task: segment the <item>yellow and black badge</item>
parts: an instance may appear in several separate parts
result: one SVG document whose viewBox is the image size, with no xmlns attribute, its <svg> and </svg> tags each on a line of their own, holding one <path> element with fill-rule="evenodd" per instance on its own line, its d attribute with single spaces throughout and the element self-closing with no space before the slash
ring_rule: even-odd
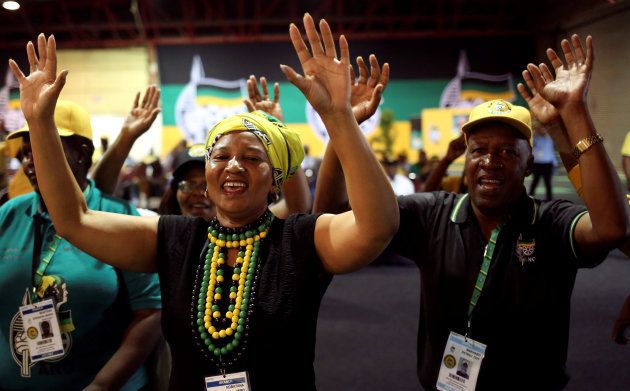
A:
<svg viewBox="0 0 630 391">
<path fill-rule="evenodd" d="M 450 369 L 454 368 L 456 365 L 456 358 L 452 355 L 449 354 L 445 356 L 443 360 L 445 366 Z"/>
<path fill-rule="evenodd" d="M 27 330 L 27 336 L 31 339 L 35 339 L 37 338 L 39 333 L 36 327 L 29 327 Z"/>
</svg>

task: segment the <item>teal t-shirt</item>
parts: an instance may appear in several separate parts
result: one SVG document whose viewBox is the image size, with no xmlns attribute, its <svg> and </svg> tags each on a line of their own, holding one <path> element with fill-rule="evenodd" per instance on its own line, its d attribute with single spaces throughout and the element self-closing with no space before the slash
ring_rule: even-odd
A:
<svg viewBox="0 0 630 391">
<path fill-rule="evenodd" d="M 137 273 L 121 272 L 106 264 L 100 262 L 62 239 L 57 248 L 44 275 L 53 276 L 56 282 L 48 293 L 54 295 L 60 321 L 73 331 L 63 333 L 62 338 L 66 352 L 65 356 L 53 360 L 31 363 L 28 356 L 26 340 L 18 308 L 27 302 L 26 289 L 32 286 L 32 261 L 34 242 L 34 217 L 39 211 L 39 197 L 35 192 L 11 199 L 0 208 L 0 286 L 4 287 L 0 307 L 0 390 L 79 390 L 88 385 L 117 349 L 130 319 L 131 311 L 141 309 L 159 309 L 161 298 L 157 276 L 152 273 Z M 86 199 L 89 209 L 133 215 L 138 214 L 135 208 L 120 200 L 104 195 L 91 182 Z M 55 232 L 48 214 L 41 212 L 42 252 L 46 250 L 54 238 Z M 147 382 L 146 370 L 140 368 L 122 390 L 136 390 Z M 119 285 L 123 280 L 125 287 L 119 291 Z"/>
</svg>

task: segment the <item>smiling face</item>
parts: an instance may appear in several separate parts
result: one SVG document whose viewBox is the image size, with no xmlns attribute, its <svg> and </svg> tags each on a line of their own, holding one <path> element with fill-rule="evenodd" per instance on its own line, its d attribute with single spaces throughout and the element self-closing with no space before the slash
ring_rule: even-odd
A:
<svg viewBox="0 0 630 391">
<path fill-rule="evenodd" d="M 216 210 L 214 204 L 203 195 L 206 188 L 206 182 L 203 164 L 198 163 L 189 168 L 181 177 L 181 181 L 179 182 L 177 187 L 176 196 L 182 215 L 187 216 L 201 217 L 207 220 L 212 219 L 216 214 Z"/>
<path fill-rule="evenodd" d="M 524 177 L 530 175 L 533 162 L 531 150 L 527 140 L 522 137 L 519 132 L 508 125 L 500 122 L 488 122 L 480 125 L 471 131 L 468 137 L 468 145 L 466 153 L 465 172 L 474 213 L 490 217 L 500 217 L 505 215 L 512 204 L 522 193 Z"/>
<path fill-rule="evenodd" d="M 217 216 L 222 225 L 230 227 L 241 226 L 250 223 L 264 213 L 268 206 L 268 198 L 272 191 L 272 168 L 265 150 L 258 138 L 253 133 L 245 132 L 234 132 L 221 136 L 213 148 L 206 166 L 206 180 L 208 188 L 208 196 L 217 207 Z"/>
</svg>

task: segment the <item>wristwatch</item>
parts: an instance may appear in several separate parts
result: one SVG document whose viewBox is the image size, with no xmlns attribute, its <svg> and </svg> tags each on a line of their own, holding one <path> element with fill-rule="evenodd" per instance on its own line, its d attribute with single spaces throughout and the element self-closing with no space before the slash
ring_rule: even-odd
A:
<svg viewBox="0 0 630 391">
<path fill-rule="evenodd" d="M 576 160 L 587 150 L 594 145 L 601 143 L 604 141 L 603 137 L 598 133 L 594 133 L 583 139 L 577 142 L 572 152 L 573 155 Z"/>
</svg>

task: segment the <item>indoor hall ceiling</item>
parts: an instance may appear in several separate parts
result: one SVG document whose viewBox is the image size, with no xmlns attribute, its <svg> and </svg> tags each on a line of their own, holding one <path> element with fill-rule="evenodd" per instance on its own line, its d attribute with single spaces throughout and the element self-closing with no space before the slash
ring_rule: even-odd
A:
<svg viewBox="0 0 630 391">
<path fill-rule="evenodd" d="M 335 33 L 345 33 L 353 39 L 397 39 L 435 37 L 488 36 L 506 36 L 525 35 L 555 28 L 569 15 L 586 14 L 593 17 L 627 7 L 630 2 L 625 0 L 516 1 L 504 0 L 409 0 L 403 1 L 373 0 L 156 0 L 18 0 L 22 7 L 17 11 L 10 11 L 0 8 L 0 49 L 22 47 L 27 40 L 34 39 L 39 32 L 54 33 L 61 47 L 117 47 L 150 44 L 178 44 L 271 41 L 288 41 L 287 31 L 289 22 L 299 22 L 304 12 L 309 11 L 315 18 L 326 17 Z"/>
</svg>

